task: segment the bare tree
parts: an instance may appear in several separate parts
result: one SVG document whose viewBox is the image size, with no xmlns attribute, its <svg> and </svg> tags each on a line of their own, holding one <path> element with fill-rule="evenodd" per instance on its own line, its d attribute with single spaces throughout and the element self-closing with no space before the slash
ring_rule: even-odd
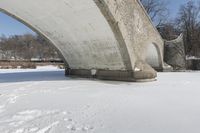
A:
<svg viewBox="0 0 200 133">
<path fill-rule="evenodd" d="M 168 40 L 172 40 L 177 38 L 182 32 L 179 30 L 181 29 L 179 29 L 175 26 L 173 25 L 175 25 L 173 21 L 173 19 L 171 23 L 168 22 L 163 24 L 162 24 L 158 26 L 157 27 L 158 30 L 163 39 Z"/>
<path fill-rule="evenodd" d="M 179 26 L 179 29 L 181 29 L 185 36 L 185 43 L 186 53 L 192 55 L 196 56 L 199 52 L 200 48 L 200 19 L 199 21 L 200 15 L 200 6 L 193 1 L 190 1 L 186 4 L 181 6 L 180 11 L 179 9 L 179 14 L 176 21 L 178 26 Z"/>
<path fill-rule="evenodd" d="M 27 34 L 23 35 L 17 35 L 8 37 L 2 36 L 0 38 L 0 50 L 1 54 L 0 55 L 4 55 L 0 58 L 6 60 L 14 59 L 17 60 L 30 60 L 33 58 L 39 59 L 42 60 L 58 59 L 59 57 L 59 56 L 56 50 L 53 46 L 49 44 L 49 42 L 44 39 L 40 36 L 39 35 L 35 36 L 31 34 Z"/>
<path fill-rule="evenodd" d="M 165 22 L 167 19 L 169 15 L 169 11 L 167 7 L 167 3 L 165 1 L 155 0 L 140 0 L 142 3 L 147 12 L 152 20 L 157 26 Z"/>
</svg>

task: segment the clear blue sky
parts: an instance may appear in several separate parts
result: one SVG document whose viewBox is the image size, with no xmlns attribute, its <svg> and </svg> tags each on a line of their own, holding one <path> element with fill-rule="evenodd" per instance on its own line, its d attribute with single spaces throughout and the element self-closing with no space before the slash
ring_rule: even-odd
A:
<svg viewBox="0 0 200 133">
<path fill-rule="evenodd" d="M 168 8 L 170 11 L 170 17 L 175 18 L 173 17 L 177 17 L 176 16 L 181 5 L 182 5 L 188 2 L 189 1 L 194 1 L 196 2 L 200 1 L 200 0 L 162 0 L 160 1 L 165 1 L 165 3 L 166 3 Z"/>
<path fill-rule="evenodd" d="M 4 35 L 8 36 L 13 35 L 18 35 L 28 33 L 33 33 L 32 30 L 31 30 L 26 26 L 14 19 L 0 12 L 0 35 L 4 34 Z"/>
<path fill-rule="evenodd" d="M 16 35 L 28 33 L 33 33 L 30 29 L 19 22 L 6 15 L 2 13 L 0 13 L 0 35 L 4 34 L 4 35 L 8 36 L 12 35 Z M 162 0 L 165 1 L 168 5 L 169 10 L 170 8 L 170 15 L 172 18 L 175 17 L 179 9 L 180 5 L 184 4 L 185 3 L 190 0 Z M 194 0 L 196 1 L 200 1 L 200 0 Z"/>
</svg>

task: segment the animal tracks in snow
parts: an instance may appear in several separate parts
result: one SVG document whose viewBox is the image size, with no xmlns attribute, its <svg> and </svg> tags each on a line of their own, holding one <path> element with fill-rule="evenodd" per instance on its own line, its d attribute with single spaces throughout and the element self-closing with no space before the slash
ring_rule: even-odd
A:
<svg viewBox="0 0 200 133">
<path fill-rule="evenodd" d="M 74 121 L 72 117 L 70 117 L 71 114 L 67 111 L 49 110 L 43 111 L 39 110 L 35 109 L 37 110 L 27 110 L 19 112 L 9 118 L 2 121 L 0 121 L 0 132 L 4 132 L 6 133 L 8 128 L 9 129 L 11 129 L 7 132 L 19 133 L 48 133 L 52 131 L 54 131 L 54 133 L 57 129 L 62 128 L 62 130 L 72 132 L 88 132 L 93 130 L 95 128 L 94 127 L 90 125 L 82 124 L 76 121 Z"/>
</svg>

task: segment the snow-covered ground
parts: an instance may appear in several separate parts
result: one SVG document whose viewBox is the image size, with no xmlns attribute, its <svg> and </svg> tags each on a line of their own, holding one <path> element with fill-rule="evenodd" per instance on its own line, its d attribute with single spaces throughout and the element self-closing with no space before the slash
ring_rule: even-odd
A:
<svg viewBox="0 0 200 133">
<path fill-rule="evenodd" d="M 74 79 L 64 76 L 64 71 L 53 67 L 48 67 L 48 69 L 44 67 L 36 70 L 0 70 L 0 133 L 200 133 L 200 72 L 172 73 L 159 73 L 158 77 L 158 81 L 146 83 L 137 83 L 106 81 L 83 79 Z"/>
</svg>

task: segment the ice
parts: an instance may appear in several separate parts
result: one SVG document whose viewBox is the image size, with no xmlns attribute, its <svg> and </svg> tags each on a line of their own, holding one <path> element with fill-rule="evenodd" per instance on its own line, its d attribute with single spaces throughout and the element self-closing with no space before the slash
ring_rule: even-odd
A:
<svg viewBox="0 0 200 133">
<path fill-rule="evenodd" d="M 86 133 L 143 133 L 195 133 L 200 132 L 200 128 L 199 124 L 200 118 L 200 72 L 158 73 L 157 81 L 153 82 L 141 83 L 121 82 L 85 79 L 65 77 L 64 75 L 64 71 L 50 66 L 36 69 L 36 70 L 29 69 L 23 70 L 0 70 L 0 133 Z"/>
</svg>

